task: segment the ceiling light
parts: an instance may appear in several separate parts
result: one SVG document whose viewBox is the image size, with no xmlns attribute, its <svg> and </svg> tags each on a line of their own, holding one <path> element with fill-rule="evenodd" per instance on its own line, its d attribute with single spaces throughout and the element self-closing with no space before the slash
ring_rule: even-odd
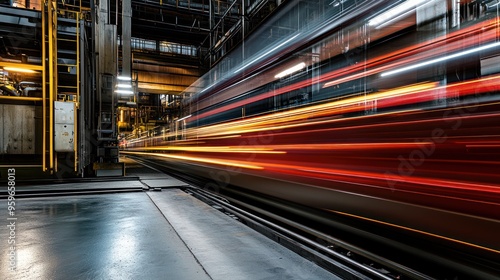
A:
<svg viewBox="0 0 500 280">
<path fill-rule="evenodd" d="M 189 115 L 187 116 L 186 116 L 177 120 L 177 122 L 184 120 L 192 116 L 193 115 Z"/>
<path fill-rule="evenodd" d="M 288 75 L 292 74 L 301 70 L 304 68 L 305 68 L 306 64 L 303 62 L 302 62 L 298 64 L 285 70 L 281 72 L 276 75 L 275 74 L 275 78 L 281 78 Z"/>
<path fill-rule="evenodd" d="M 128 84 L 117 84 L 117 87 L 120 88 L 132 88 L 132 85 Z"/>
</svg>

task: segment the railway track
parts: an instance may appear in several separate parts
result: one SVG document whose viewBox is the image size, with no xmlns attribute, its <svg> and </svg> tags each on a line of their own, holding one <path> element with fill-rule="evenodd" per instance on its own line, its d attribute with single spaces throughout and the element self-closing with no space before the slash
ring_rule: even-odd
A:
<svg viewBox="0 0 500 280">
<path fill-rule="evenodd" d="M 427 252 L 418 248 L 422 241 L 407 239 L 396 241 L 387 236 L 379 235 L 380 229 L 354 223 L 345 220 L 322 216 L 320 211 L 303 207 L 233 187 L 221 189 L 215 188 L 212 182 L 207 183 L 207 179 L 183 172 L 164 162 L 150 158 L 128 155 L 127 157 L 146 167 L 165 173 L 189 184 L 181 189 L 226 214 L 241 222 L 306 258 L 314 262 L 344 279 L 469 279 L 473 278 L 484 279 L 494 279 L 496 274 L 466 265 L 461 266 L 460 260 L 451 255 L 453 251 L 436 254 L 436 252 Z M 49 197 L 60 196 L 147 191 L 158 189 L 145 186 L 132 188 L 66 189 L 19 189 L 15 198 Z M 102 178 L 82 178 L 78 179 L 67 179 L 57 183 L 68 183 L 101 182 Z M 110 178 L 121 181 L 139 181 L 139 177 Z M 45 184 L 37 180 L 37 184 Z M 461 256 L 463 260 L 469 256 Z M 47 185 L 55 182 L 48 181 Z M 4 198 L 3 193 L 0 198 Z"/>
<path fill-rule="evenodd" d="M 177 172 L 166 165 L 151 160 L 133 156 L 126 156 L 142 164 L 167 173 L 190 184 L 191 187 L 184 188 L 185 191 L 215 208 L 265 235 L 302 256 L 314 262 L 344 279 L 435 279 L 433 277 L 386 258 L 327 234 L 289 218 L 278 214 L 270 208 L 260 207 L 264 204 L 276 204 L 277 202 L 268 201 L 264 202 L 250 199 L 238 199 L 236 195 L 228 195 L 206 190 L 206 180 Z"/>
</svg>

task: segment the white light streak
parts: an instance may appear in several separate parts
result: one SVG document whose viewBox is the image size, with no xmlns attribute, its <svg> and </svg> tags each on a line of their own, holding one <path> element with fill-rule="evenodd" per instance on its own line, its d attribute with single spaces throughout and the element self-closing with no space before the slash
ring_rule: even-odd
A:
<svg viewBox="0 0 500 280">
<path fill-rule="evenodd" d="M 275 78 L 281 78 L 288 75 L 292 74 L 301 70 L 304 68 L 305 68 L 306 64 L 303 62 L 302 62 L 298 64 L 285 70 L 281 72 L 276 75 L 275 74 Z"/>
<path fill-rule="evenodd" d="M 177 120 L 177 122 L 184 120 L 192 116 L 193 115 L 189 115 L 187 116 L 186 116 Z"/>
<path fill-rule="evenodd" d="M 235 73 L 236 73 L 244 69 L 255 62 L 259 60 L 270 53 L 280 48 L 294 39 L 301 34 L 299 33 L 298 33 L 280 44 L 256 58 L 254 59 L 250 62 L 241 67 L 234 72 Z"/>
<path fill-rule="evenodd" d="M 426 2 L 426 0 L 408 0 L 403 3 L 385 12 L 373 18 L 373 19 L 369 20 L 368 25 L 371 26 L 377 26 L 383 24 L 388 21 L 395 18 L 401 16 L 399 15 L 405 14 L 409 11 L 415 8 L 424 2 Z"/>
<path fill-rule="evenodd" d="M 444 61 L 463 56 L 484 50 L 490 49 L 495 47 L 500 46 L 500 42 L 496 42 L 494 43 L 475 48 L 457 53 L 450 55 L 419 63 L 405 67 L 390 71 L 385 72 L 380 74 L 382 77 L 392 75 L 422 67 L 432 64 Z"/>
</svg>

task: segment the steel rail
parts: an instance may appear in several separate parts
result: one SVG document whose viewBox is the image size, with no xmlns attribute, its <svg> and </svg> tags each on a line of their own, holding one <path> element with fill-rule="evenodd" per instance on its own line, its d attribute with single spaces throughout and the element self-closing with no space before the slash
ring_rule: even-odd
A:
<svg viewBox="0 0 500 280">
<path fill-rule="evenodd" d="M 311 254 L 310 249 L 314 251 L 313 255 L 324 263 L 328 263 L 327 269 L 332 270 L 332 267 L 337 268 L 333 272 L 338 273 L 345 277 L 350 273 L 350 275 L 359 274 L 356 278 L 367 275 L 371 278 L 382 279 L 395 279 L 395 278 L 387 276 L 374 268 L 357 262 L 344 255 L 321 244 L 305 237 L 305 234 L 313 236 L 332 244 L 345 250 L 369 260 L 377 264 L 386 270 L 412 279 L 433 279 L 432 277 L 385 258 L 333 237 L 324 234 L 311 228 L 286 218 L 239 200 L 219 194 L 214 194 L 196 186 L 203 185 L 204 182 L 199 181 L 193 177 L 180 174 L 167 166 L 141 157 L 126 155 L 130 158 L 145 166 L 158 170 L 163 169 L 167 169 L 169 174 L 191 184 L 196 187 L 185 188 L 189 191 L 214 202 L 224 209 L 229 210 L 233 214 L 246 221 L 253 221 L 269 229 L 271 229 L 282 238 L 288 238 L 290 242 L 300 242 L 300 250 L 306 250 Z M 272 219 L 304 233 L 300 234 L 270 221 L 267 219 Z M 253 213 L 257 213 L 265 217 L 265 219 L 254 214 Z M 250 210 L 252 213 L 239 208 L 241 207 Z"/>
<path fill-rule="evenodd" d="M 342 277 L 348 276 L 347 274 L 358 279 L 373 279 L 374 276 L 377 279 L 384 279 L 389 280 L 394 278 L 387 276 L 373 268 L 362 264 L 355 261 L 314 241 L 292 231 L 284 227 L 239 208 L 214 196 L 212 196 L 206 191 L 192 187 L 190 190 L 198 195 L 209 199 L 223 206 L 225 210 L 230 212 L 238 217 L 243 219 L 248 222 L 249 220 L 257 222 L 272 230 L 282 237 L 291 237 L 287 241 L 296 240 L 301 244 L 302 244 L 319 251 L 323 251 L 322 254 L 315 254 L 318 256 L 324 261 L 336 267 L 329 267 L 327 268 Z M 334 258 L 330 258 L 323 253 L 326 253 L 335 257 Z M 241 202 L 237 202 L 245 206 L 249 206 L 248 204 Z M 251 210 L 256 210 L 253 206 Z M 280 222 L 284 219 L 280 217 Z M 258 211 L 261 215 L 262 211 Z M 234 202 L 231 198 L 230 200 Z"/>
</svg>

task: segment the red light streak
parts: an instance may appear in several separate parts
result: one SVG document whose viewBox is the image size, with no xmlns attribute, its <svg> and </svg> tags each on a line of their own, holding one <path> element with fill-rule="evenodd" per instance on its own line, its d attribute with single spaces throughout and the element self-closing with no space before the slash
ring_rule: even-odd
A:
<svg viewBox="0 0 500 280">
<path fill-rule="evenodd" d="M 403 229 L 409 231 L 415 232 L 426 235 L 431 236 L 461 244 L 489 251 L 498 254 L 500 253 L 500 251 L 494 249 L 479 245 L 468 242 L 466 242 L 453 238 L 447 237 L 442 235 L 434 234 L 429 232 L 416 229 L 408 227 L 382 221 L 361 216 L 343 212 L 327 209 L 325 210 L 329 211 L 346 216 L 354 217 L 361 220 L 364 220 L 386 225 L 397 228 Z"/>
<path fill-rule="evenodd" d="M 485 43 L 495 40 L 497 37 L 496 27 L 497 29 L 498 19 L 494 19 L 476 25 L 471 27 L 462 29 L 433 40 L 402 49 L 389 54 L 371 59 L 363 63 L 337 70 L 332 71 L 321 75 L 313 79 L 310 78 L 303 81 L 239 101 L 186 119 L 189 122 L 194 121 L 199 119 L 237 108 L 268 98 L 306 87 L 314 83 L 321 83 L 328 82 L 322 86 L 326 87 L 365 77 L 376 74 L 380 72 L 434 57 L 438 57 L 450 52 Z M 378 65 L 398 60 L 400 61 L 370 69 Z M 333 81 L 330 79 L 346 76 Z M 200 108 L 205 106 L 199 103 Z"/>
</svg>

